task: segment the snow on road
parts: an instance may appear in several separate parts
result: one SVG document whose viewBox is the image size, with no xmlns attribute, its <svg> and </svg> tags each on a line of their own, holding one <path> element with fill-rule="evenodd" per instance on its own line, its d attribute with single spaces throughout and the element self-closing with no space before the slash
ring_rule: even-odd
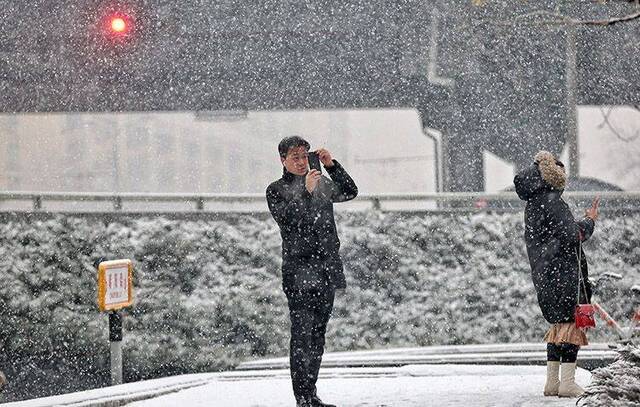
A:
<svg viewBox="0 0 640 407">
<path fill-rule="evenodd" d="M 319 395 L 327 402 L 332 402 L 341 407 L 437 406 L 574 406 L 576 400 L 542 396 L 542 392 L 546 371 L 546 366 L 491 366 L 469 365 L 410 365 L 396 368 L 345 368 L 323 369 L 318 384 Z M 131 407 L 221 406 L 230 407 L 274 407 L 295 406 L 287 369 L 272 371 L 246 372 L 234 375 L 223 374 L 208 384 L 153 399 L 127 404 Z M 578 383 L 585 386 L 589 383 L 591 374 L 587 371 L 579 369 L 577 376 Z"/>
</svg>

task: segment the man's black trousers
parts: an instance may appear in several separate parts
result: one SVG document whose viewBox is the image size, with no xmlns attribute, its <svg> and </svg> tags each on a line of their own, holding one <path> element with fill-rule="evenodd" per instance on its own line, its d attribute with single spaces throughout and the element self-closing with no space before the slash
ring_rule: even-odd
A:
<svg viewBox="0 0 640 407">
<path fill-rule="evenodd" d="M 316 383 L 324 349 L 326 328 L 332 312 L 335 293 L 334 289 L 328 287 L 320 291 L 287 293 L 291 324 L 290 357 L 290 368 L 294 395 L 297 401 L 302 397 L 309 397 L 316 394 Z"/>
</svg>

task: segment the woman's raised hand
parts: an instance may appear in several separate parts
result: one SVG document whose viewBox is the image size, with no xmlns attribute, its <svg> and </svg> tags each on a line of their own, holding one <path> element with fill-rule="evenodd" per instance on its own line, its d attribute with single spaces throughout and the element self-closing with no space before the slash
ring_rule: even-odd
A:
<svg viewBox="0 0 640 407">
<path fill-rule="evenodd" d="M 596 196 L 592 203 L 592 206 L 586 210 L 585 216 L 593 220 L 594 222 L 598 217 L 598 213 L 600 200 L 600 196 Z"/>
</svg>

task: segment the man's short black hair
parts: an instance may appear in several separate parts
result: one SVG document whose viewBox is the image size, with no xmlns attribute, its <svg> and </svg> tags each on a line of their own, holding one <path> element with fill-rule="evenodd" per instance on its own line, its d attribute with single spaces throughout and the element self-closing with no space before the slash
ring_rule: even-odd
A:
<svg viewBox="0 0 640 407">
<path fill-rule="evenodd" d="M 297 147 L 304 146 L 307 151 L 310 149 L 310 144 L 306 140 L 299 136 L 295 135 L 294 136 L 290 136 L 283 138 L 280 142 L 278 146 L 278 150 L 281 157 L 286 157 L 290 149 Z"/>
</svg>

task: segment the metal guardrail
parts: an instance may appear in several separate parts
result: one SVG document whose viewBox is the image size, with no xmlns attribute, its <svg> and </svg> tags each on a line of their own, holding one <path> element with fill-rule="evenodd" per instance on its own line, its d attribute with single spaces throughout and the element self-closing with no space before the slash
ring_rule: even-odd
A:
<svg viewBox="0 0 640 407">
<path fill-rule="evenodd" d="M 130 209 L 124 206 L 133 204 L 144 205 L 136 211 L 154 211 L 147 207 L 151 204 L 179 204 L 183 207 L 170 209 L 172 212 L 209 211 L 212 204 L 225 205 L 227 211 L 242 211 L 241 205 L 253 205 L 252 211 L 267 211 L 265 194 L 232 194 L 218 193 L 214 194 L 150 193 L 100 193 L 10 191 L 0 193 L 0 212 L 19 211 L 48 212 L 81 212 L 93 209 L 81 209 L 77 206 L 90 204 L 103 205 L 102 211 L 124 212 Z M 413 193 L 361 194 L 351 204 L 360 204 L 360 209 L 394 210 L 387 207 L 391 203 L 408 205 L 408 210 L 481 210 L 504 209 L 520 209 L 525 205 L 514 192 L 489 193 L 477 192 L 462 192 L 458 193 Z M 603 198 L 601 206 L 604 210 L 613 209 L 640 209 L 640 192 L 607 192 L 564 192 L 563 197 L 567 200 L 582 205 L 591 201 L 596 194 Z M 55 203 L 55 208 L 48 207 Z"/>
</svg>

